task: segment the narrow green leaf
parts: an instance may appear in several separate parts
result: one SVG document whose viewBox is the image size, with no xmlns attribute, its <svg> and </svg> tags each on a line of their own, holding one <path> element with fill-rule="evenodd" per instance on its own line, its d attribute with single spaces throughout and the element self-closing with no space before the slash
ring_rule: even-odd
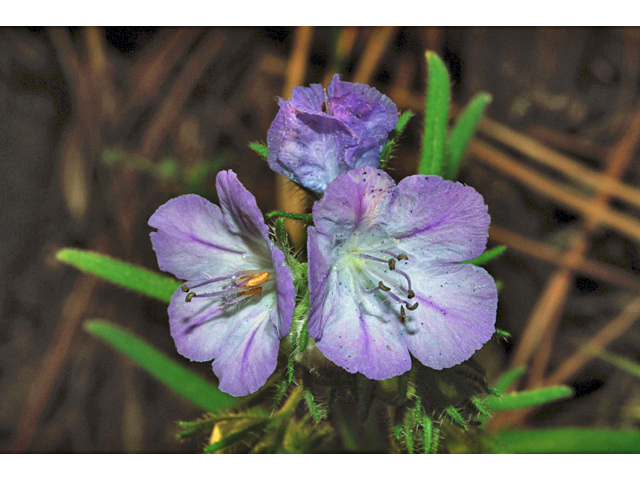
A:
<svg viewBox="0 0 640 480">
<path fill-rule="evenodd" d="M 516 366 L 508 370 L 497 380 L 494 389 L 500 394 L 505 392 L 520 378 L 526 373 L 526 367 L 522 365 Z"/>
<path fill-rule="evenodd" d="M 566 386 L 552 386 L 532 390 L 501 395 L 500 397 L 488 397 L 484 399 L 484 403 L 490 410 L 497 411 L 511 410 L 536 406 L 567 398 L 573 396 L 573 390 Z"/>
<path fill-rule="evenodd" d="M 424 453 L 426 454 L 431 453 L 433 432 L 433 423 L 431 419 L 428 415 L 424 415 L 421 423 L 423 427 L 423 433 Z"/>
<path fill-rule="evenodd" d="M 465 261 L 457 262 L 463 264 L 472 264 L 477 266 L 482 265 L 496 258 L 500 255 L 506 250 L 506 246 L 500 246 L 487 250 L 479 256 L 474 259 Z"/>
<path fill-rule="evenodd" d="M 133 265 L 127 263 L 96 252 L 66 248 L 57 252 L 56 258 L 60 261 L 73 266 L 84 272 L 95 275 L 120 286 L 168 303 L 176 289 L 180 286 L 180 282 L 174 278 L 153 272 L 144 268 Z"/>
<path fill-rule="evenodd" d="M 404 131 L 409 121 L 414 115 L 413 111 L 408 110 L 399 115 L 398 121 L 394 130 L 394 134 L 396 138 L 400 136 Z"/>
<path fill-rule="evenodd" d="M 507 339 L 511 337 L 511 334 L 507 331 L 499 329 L 496 329 L 496 334 L 499 336 L 505 338 L 503 339 Z M 500 290 L 498 287 L 498 291 Z"/>
<path fill-rule="evenodd" d="M 412 111 L 406 111 L 400 115 L 398 121 L 394 130 L 394 134 L 393 138 L 389 139 L 386 144 L 383 150 L 381 155 L 380 168 L 383 169 L 385 168 L 390 158 L 392 152 L 399 139 L 407 125 L 409 121 L 414 115 Z"/>
<path fill-rule="evenodd" d="M 464 419 L 457 409 L 452 405 L 449 405 L 445 410 L 445 411 L 449 416 L 449 417 L 463 427 L 466 427 L 466 423 Z"/>
<path fill-rule="evenodd" d="M 309 389 L 305 388 L 303 393 L 305 402 L 309 411 L 313 418 L 316 423 L 320 423 L 327 415 L 326 409 L 317 404 L 314 397 L 312 393 Z"/>
<path fill-rule="evenodd" d="M 426 99 L 425 120 L 421 158 L 418 173 L 426 175 L 441 175 L 445 153 L 448 115 L 451 93 L 449 75 L 445 65 L 435 52 L 427 51 L 426 56 L 428 71 L 428 82 Z"/>
<path fill-rule="evenodd" d="M 525 454 L 534 453 L 559 454 L 616 453 L 620 454 L 627 453 L 640 453 L 640 430 L 617 430 L 578 428 L 558 428 L 555 429 L 521 430 L 504 432 L 493 437 L 499 444 L 498 453 L 516 453 Z"/>
<path fill-rule="evenodd" d="M 444 173 L 444 178 L 451 180 L 455 180 L 465 152 L 469 143 L 472 138 L 478 123 L 488 104 L 491 102 L 492 98 L 490 94 L 484 92 L 475 96 L 469 103 L 460 116 L 457 122 L 451 131 L 447 142 L 446 159 Z"/>
<path fill-rule="evenodd" d="M 265 159 L 268 158 L 268 146 L 265 145 L 260 143 L 254 142 L 249 144 L 249 147 Z"/>
<path fill-rule="evenodd" d="M 214 413 L 229 407 L 237 403 L 238 399 L 224 393 L 216 387 L 196 374 L 185 368 L 140 338 L 107 321 L 92 320 L 84 323 L 84 329 L 89 333 L 101 339 L 127 357 L 158 380 L 175 392 L 208 412 Z"/>
</svg>

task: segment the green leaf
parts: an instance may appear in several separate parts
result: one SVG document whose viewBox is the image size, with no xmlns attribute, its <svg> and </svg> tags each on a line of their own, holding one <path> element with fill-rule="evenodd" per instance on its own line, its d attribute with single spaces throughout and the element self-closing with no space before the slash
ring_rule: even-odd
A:
<svg viewBox="0 0 640 480">
<path fill-rule="evenodd" d="M 497 411 L 511 410 L 532 407 L 552 402 L 573 396 L 573 390 L 566 386 L 552 386 L 532 390 L 501 395 L 500 397 L 488 397 L 483 400 L 485 404 L 490 410 Z"/>
<path fill-rule="evenodd" d="M 390 158 L 392 152 L 399 139 L 407 125 L 409 121 L 414 115 L 412 111 L 407 111 L 402 113 L 399 118 L 395 128 L 394 129 L 394 135 L 392 139 L 388 140 L 385 146 L 381 155 L 380 168 L 384 169 L 388 162 Z"/>
<path fill-rule="evenodd" d="M 444 174 L 444 178 L 451 180 L 455 180 L 465 152 L 475 132 L 478 123 L 487 106 L 493 100 L 490 94 L 484 92 L 475 96 L 469 103 L 459 118 L 456 124 L 451 131 L 447 143 L 446 158 Z"/>
<path fill-rule="evenodd" d="M 206 411 L 213 413 L 227 408 L 237 403 L 238 399 L 222 392 L 215 386 L 179 364 L 140 338 L 107 321 L 93 320 L 84 323 L 84 329 L 90 334 L 99 338 L 117 350 L 172 390 Z"/>
<path fill-rule="evenodd" d="M 499 329 L 496 328 L 496 334 L 501 337 L 505 339 L 507 339 L 511 337 L 512 335 L 507 331 Z M 499 290 L 501 288 L 498 288 L 498 292 Z M 497 282 L 496 283 L 497 285 Z"/>
<path fill-rule="evenodd" d="M 117 285 L 168 303 L 176 289 L 182 284 L 174 278 L 153 272 L 144 268 L 132 265 L 99 253 L 76 249 L 66 248 L 57 252 L 56 258 L 60 261 L 73 266 L 84 272 L 93 274 Z"/>
<path fill-rule="evenodd" d="M 557 428 L 555 429 L 523 430 L 505 432 L 492 437 L 498 442 L 497 453 L 507 452 L 524 454 L 533 453 L 559 454 L 616 453 L 640 453 L 640 430 L 617 430 L 578 428 Z"/>
<path fill-rule="evenodd" d="M 507 247 L 505 246 L 499 246 L 494 248 L 487 250 L 479 256 L 474 259 L 465 261 L 457 262 L 463 264 L 472 264 L 477 266 L 482 265 L 504 253 Z"/>
<path fill-rule="evenodd" d="M 249 147 L 257 153 L 266 159 L 267 157 L 268 159 L 268 146 L 265 145 L 260 143 L 255 142 L 249 144 Z"/>
<path fill-rule="evenodd" d="M 426 57 L 428 72 L 428 81 L 426 101 L 425 120 L 421 158 L 418 173 L 426 175 L 441 175 L 445 153 L 448 116 L 450 100 L 450 83 L 448 71 L 442 60 L 434 52 L 426 51 Z"/>
<path fill-rule="evenodd" d="M 510 369 L 501 376 L 496 382 L 494 387 L 497 392 L 501 394 L 507 391 L 514 383 L 516 381 L 526 373 L 526 367 L 521 365 L 520 366 L 516 366 Z"/>
</svg>

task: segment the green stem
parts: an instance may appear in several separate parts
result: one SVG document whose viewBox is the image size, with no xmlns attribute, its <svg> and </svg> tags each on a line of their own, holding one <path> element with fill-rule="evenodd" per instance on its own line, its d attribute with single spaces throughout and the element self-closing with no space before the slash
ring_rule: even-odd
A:
<svg viewBox="0 0 640 480">
<path fill-rule="evenodd" d="M 279 211 L 273 211 L 266 214 L 266 218 L 285 218 L 303 221 L 312 222 L 313 218 L 311 214 L 298 214 L 289 212 Z"/>
</svg>

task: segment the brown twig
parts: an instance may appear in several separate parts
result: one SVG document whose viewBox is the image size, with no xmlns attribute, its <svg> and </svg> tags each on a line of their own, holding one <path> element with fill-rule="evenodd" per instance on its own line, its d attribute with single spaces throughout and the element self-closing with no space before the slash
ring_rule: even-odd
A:
<svg viewBox="0 0 640 480">
<path fill-rule="evenodd" d="M 225 34 L 217 30 L 209 30 L 198 44 L 194 53 L 192 54 L 153 118 L 143 135 L 139 145 L 138 154 L 148 158 L 153 158 L 162 142 L 170 132 L 181 113 L 184 105 L 193 89 L 214 57 L 220 50 L 226 38 Z"/>
<path fill-rule="evenodd" d="M 43 360 L 33 380 L 24 408 L 18 421 L 15 440 L 7 451 L 17 453 L 26 451 L 31 443 L 36 433 L 40 417 L 49 399 L 62 370 L 65 365 L 72 350 L 73 341 L 80 326 L 86 315 L 90 302 L 98 281 L 96 277 L 79 274 L 71 293 L 64 302 L 59 322 L 50 345 L 43 356 Z M 98 237 L 92 247 L 99 251 L 104 251 L 106 247 L 106 238 Z"/>
<path fill-rule="evenodd" d="M 162 29 L 147 47 L 143 50 L 143 54 L 131 68 L 130 78 L 135 80 L 123 111 L 124 117 L 134 109 L 145 108 L 150 100 L 154 98 L 165 81 L 194 42 L 202 33 L 202 29 L 193 27 L 174 28 Z"/>
<path fill-rule="evenodd" d="M 388 45 L 397 27 L 386 26 L 374 28 L 371 32 L 361 60 L 353 77 L 353 82 L 358 83 L 369 83 L 372 76 L 382 56 L 388 48 Z"/>
<path fill-rule="evenodd" d="M 493 223 L 490 228 L 490 238 L 494 243 L 506 245 L 510 251 L 517 251 L 538 259 L 560 266 L 568 266 L 566 251 L 552 245 L 534 240 Z M 574 269 L 588 276 L 632 290 L 640 292 L 640 277 L 617 267 L 612 266 L 596 260 L 581 258 L 578 263 L 574 265 Z"/>
<path fill-rule="evenodd" d="M 547 384 L 559 384 L 568 380 L 587 364 L 594 357 L 592 350 L 604 349 L 621 336 L 640 318 L 640 297 L 629 303 L 621 313 L 617 317 L 610 321 L 595 334 L 584 346 L 584 348 L 578 349 L 573 355 L 563 362 L 561 366 L 548 377 L 545 382 Z"/>
<path fill-rule="evenodd" d="M 640 241 L 640 222 L 634 217 L 614 210 L 605 204 L 596 209 L 592 199 L 561 183 L 550 179 L 545 175 L 514 160 L 511 156 L 481 140 L 474 140 L 471 144 L 469 150 L 473 157 L 485 164 L 497 169 L 502 173 L 516 180 L 540 194 L 557 202 L 562 205 L 578 212 L 590 221 L 612 229 L 623 235 L 628 237 L 635 241 Z"/>
</svg>

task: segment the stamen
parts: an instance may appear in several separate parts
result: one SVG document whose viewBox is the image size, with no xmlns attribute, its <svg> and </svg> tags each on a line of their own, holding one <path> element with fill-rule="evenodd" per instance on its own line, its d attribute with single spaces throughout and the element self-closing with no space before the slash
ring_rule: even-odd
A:
<svg viewBox="0 0 640 480">
<path fill-rule="evenodd" d="M 389 269 L 392 271 L 396 269 L 395 268 L 396 260 L 392 258 L 388 260 Z"/>
<path fill-rule="evenodd" d="M 366 254 L 357 254 L 358 257 L 383 263 L 387 263 L 389 261 L 379 258 Z"/>
<path fill-rule="evenodd" d="M 191 292 L 186 295 L 185 302 L 189 303 L 196 295 L 196 293 L 195 292 Z"/>
<path fill-rule="evenodd" d="M 391 288 L 386 286 L 383 282 L 384 281 L 380 281 L 378 285 L 381 290 L 387 292 L 388 292 L 392 289 Z"/>
<path fill-rule="evenodd" d="M 182 285 L 181 288 L 183 292 L 187 292 L 189 291 L 189 287 L 186 285 Z"/>
<path fill-rule="evenodd" d="M 418 308 L 419 304 L 417 301 L 414 305 L 408 306 L 407 305 L 407 309 L 411 310 L 412 311 Z"/>
<path fill-rule="evenodd" d="M 249 280 L 245 282 L 241 282 L 242 286 L 248 287 L 252 288 L 262 284 L 269 278 L 269 272 L 265 271 L 257 274 L 247 275 L 240 277 L 240 279 L 249 278 Z M 234 282 L 239 285 L 238 281 Z"/>
<path fill-rule="evenodd" d="M 397 258 L 399 259 L 397 260 L 407 260 L 409 259 L 407 255 L 403 253 L 401 254 L 399 254 Z"/>
<path fill-rule="evenodd" d="M 269 276 L 269 272 L 265 271 L 263 272 L 256 272 L 245 274 L 234 280 L 235 285 L 241 287 L 245 286 L 252 287 L 259 285 L 263 283 L 267 280 Z"/>
<path fill-rule="evenodd" d="M 204 281 L 198 284 L 187 287 L 189 289 L 193 289 L 198 288 L 202 286 L 208 285 L 208 284 L 224 280 L 228 280 L 229 277 L 217 277 L 219 278 L 209 279 Z M 183 286 L 183 291 L 185 291 L 184 288 L 186 285 Z"/>
<path fill-rule="evenodd" d="M 238 294 L 241 296 L 247 296 L 261 293 L 262 291 L 262 287 L 258 287 L 254 288 L 250 289 L 252 290 L 243 291 Z"/>
<path fill-rule="evenodd" d="M 407 298 L 411 299 L 415 297 L 415 294 L 413 290 L 409 289 L 408 291 Z"/>
<path fill-rule="evenodd" d="M 404 307 L 405 306 L 401 306 L 401 316 L 400 320 L 402 324 L 405 324 L 406 322 L 406 313 Z"/>
<path fill-rule="evenodd" d="M 397 269 L 394 271 L 404 276 L 407 281 L 408 285 L 408 291 L 410 291 L 412 290 L 412 286 L 410 278 L 408 274 L 401 270 Z"/>
</svg>

